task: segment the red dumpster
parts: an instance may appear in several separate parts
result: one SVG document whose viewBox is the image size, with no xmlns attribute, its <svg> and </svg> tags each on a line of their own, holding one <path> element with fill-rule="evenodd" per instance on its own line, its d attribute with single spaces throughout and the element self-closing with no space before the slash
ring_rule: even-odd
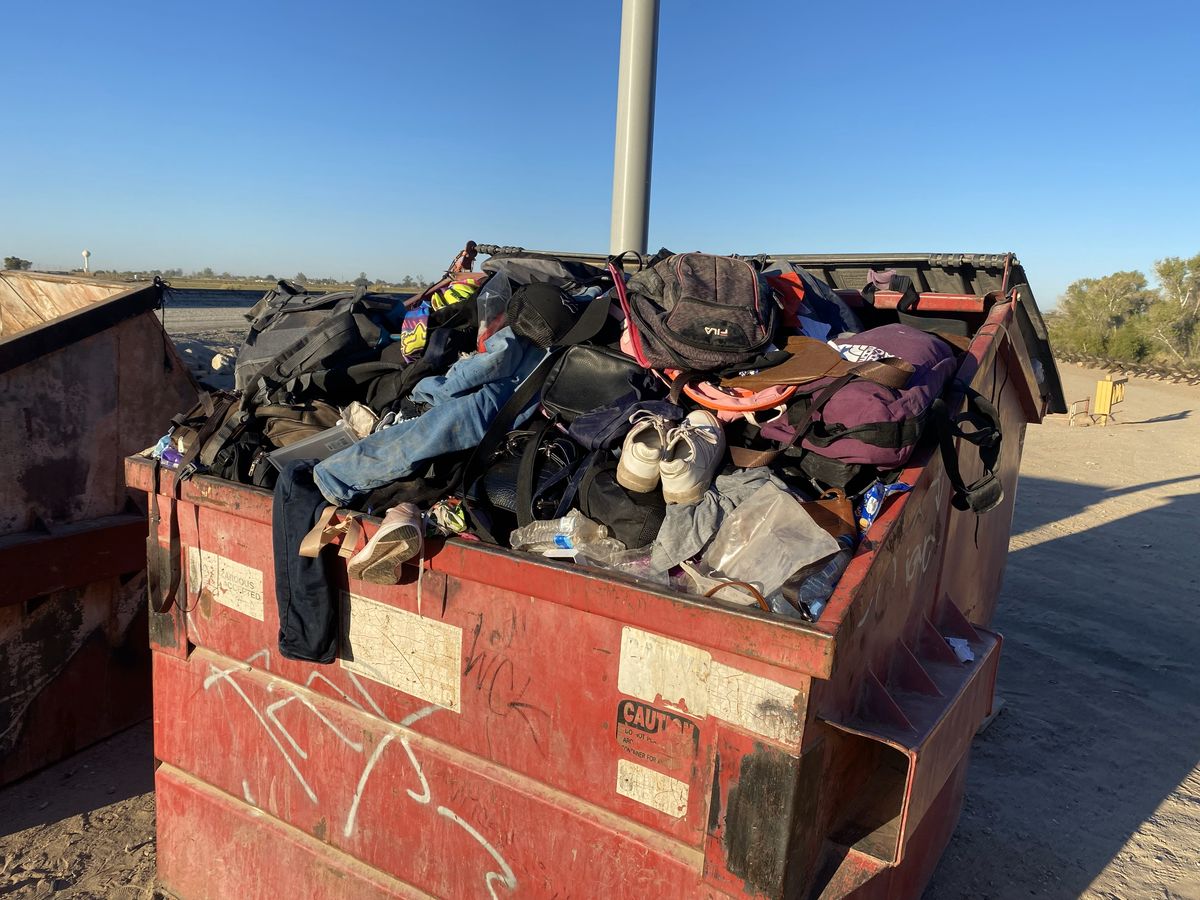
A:
<svg viewBox="0 0 1200 900">
<path fill-rule="evenodd" d="M 155 316 L 160 289 L 33 273 L 0 271 L 0 569 L 0 785 L 9 782 L 147 717 L 150 712 L 150 654 L 146 648 L 144 510 L 134 506 L 123 482 L 122 459 L 162 434 L 164 421 L 195 398 L 195 386 Z"/>
<path fill-rule="evenodd" d="M 791 257 L 852 295 L 870 267 L 898 267 L 924 289 L 920 308 L 968 322 L 974 337 L 958 374 L 999 408 L 1005 436 L 998 472 L 1006 491 L 1005 503 L 980 518 L 952 507 L 940 457 L 924 453 L 902 475 L 914 488 L 887 508 L 866 537 L 818 624 L 797 623 L 613 576 L 459 540 L 447 540 L 392 588 L 343 579 L 343 642 L 338 662 L 319 667 L 278 656 L 269 493 L 201 476 L 183 484 L 176 510 L 185 556 L 186 602 L 152 615 L 159 878 L 165 889 L 184 898 L 312 896 L 912 897 L 920 893 L 957 821 L 971 738 L 991 706 L 1001 638 L 987 629 L 1004 566 L 1024 427 L 1062 403 L 1043 328 L 1019 265 L 1010 257 Z M 125 469 L 130 486 L 152 490 L 152 461 L 132 456 Z M 169 567 L 166 513 L 151 566 Z M 966 481 L 978 476 L 979 459 L 961 453 Z M 159 503 L 171 504 L 172 475 L 162 473 Z M 963 663 L 945 638 L 964 640 L 972 658 Z"/>
</svg>

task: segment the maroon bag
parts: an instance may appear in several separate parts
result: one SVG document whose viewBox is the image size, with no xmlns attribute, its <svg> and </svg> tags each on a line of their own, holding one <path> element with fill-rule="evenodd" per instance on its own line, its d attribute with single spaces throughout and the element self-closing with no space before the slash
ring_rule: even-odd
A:
<svg viewBox="0 0 1200 900">
<path fill-rule="evenodd" d="M 914 366 L 913 374 L 904 388 L 895 389 L 849 374 L 804 386 L 807 395 L 789 407 L 789 426 L 764 426 L 761 435 L 784 442 L 778 450 L 760 451 L 730 446 L 730 453 L 736 465 L 746 467 L 766 465 L 800 441 L 806 456 L 800 467 L 806 471 L 822 468 L 805 464 L 809 459 L 821 458 L 825 468 L 871 466 L 885 471 L 905 465 L 928 427 L 935 432 L 956 508 L 981 514 L 996 507 L 1004 499 L 1003 483 L 996 474 L 1002 439 L 999 413 L 992 403 L 965 384 L 954 382 L 954 400 L 941 398 L 958 367 L 952 348 L 939 338 L 905 324 L 884 326 L 859 333 L 850 341 L 876 347 Z M 976 447 L 983 468 L 980 477 L 968 485 L 961 474 L 955 439 Z M 966 407 L 954 414 L 961 399 Z"/>
<path fill-rule="evenodd" d="M 855 379 L 834 392 L 812 415 L 811 425 L 802 442 L 803 448 L 847 463 L 872 465 L 885 469 L 898 468 L 907 462 L 930 417 L 933 404 L 941 395 L 958 367 L 953 349 L 934 335 L 911 326 L 897 324 L 883 326 L 860 333 L 848 342 L 876 347 L 911 364 L 915 370 L 904 389 L 895 390 L 870 381 Z"/>
<path fill-rule="evenodd" d="M 843 342 L 876 347 L 912 365 L 915 370 L 904 387 L 897 390 L 856 376 L 853 372 L 834 378 L 825 378 L 803 385 L 789 408 L 788 424 L 763 427 L 762 436 L 785 442 L 779 450 L 759 451 L 731 448 L 732 459 L 740 466 L 765 465 L 802 438 L 801 447 L 816 454 L 848 464 L 863 464 L 891 470 L 905 465 L 931 417 L 931 409 L 956 370 L 957 363 L 953 349 L 941 339 L 913 327 L 892 324 L 865 331 Z"/>
</svg>

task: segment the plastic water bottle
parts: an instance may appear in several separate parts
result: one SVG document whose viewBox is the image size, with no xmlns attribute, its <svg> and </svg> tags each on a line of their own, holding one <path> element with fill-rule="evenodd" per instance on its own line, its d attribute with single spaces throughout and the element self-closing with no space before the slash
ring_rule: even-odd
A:
<svg viewBox="0 0 1200 900">
<path fill-rule="evenodd" d="M 840 550 L 814 572 L 811 566 L 787 581 L 779 591 L 767 599 L 773 611 L 813 621 L 818 620 L 835 588 L 853 556 L 856 543 L 854 536 L 844 535 L 837 538 Z"/>
<path fill-rule="evenodd" d="M 542 552 L 548 549 L 572 550 L 583 545 L 596 543 L 609 536 L 607 527 L 595 522 L 576 510 L 559 519 L 536 521 L 514 530 L 510 536 L 510 544 L 513 549 L 531 552 Z"/>
</svg>

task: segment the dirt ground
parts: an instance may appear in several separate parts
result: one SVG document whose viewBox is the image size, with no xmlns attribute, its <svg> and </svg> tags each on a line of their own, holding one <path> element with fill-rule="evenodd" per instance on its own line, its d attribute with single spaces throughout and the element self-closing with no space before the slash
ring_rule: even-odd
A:
<svg viewBox="0 0 1200 900">
<path fill-rule="evenodd" d="M 1005 637 L 998 689 L 1003 711 L 975 741 L 963 818 L 925 896 L 927 900 L 1055 898 L 1200 900 L 1200 564 L 1200 388 L 1131 381 L 1115 426 L 1069 428 L 1065 417 L 1054 417 L 1027 433 L 1011 552 L 995 626 Z M 126 898 L 154 897 L 154 816 L 151 733 L 146 723 L 0 792 L 0 895 Z M 1099 374 L 1064 364 L 1067 400 L 1086 397 Z"/>
<path fill-rule="evenodd" d="M 1028 429 L 1007 571 L 994 626 L 1005 636 L 997 693 L 1006 701 L 1003 711 L 975 741 L 962 820 L 926 895 L 929 900 L 974 897 L 1200 898 L 1200 440 L 1200 388 L 1134 380 L 1112 427 L 1068 427 L 1065 415 Z M 1066 364 L 1061 369 L 1068 401 L 1087 397 L 1102 374 Z"/>
</svg>

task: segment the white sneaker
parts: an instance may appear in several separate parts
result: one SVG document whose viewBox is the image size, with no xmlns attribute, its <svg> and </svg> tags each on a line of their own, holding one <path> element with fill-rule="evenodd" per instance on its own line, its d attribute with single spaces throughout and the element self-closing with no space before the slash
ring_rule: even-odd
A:
<svg viewBox="0 0 1200 900">
<path fill-rule="evenodd" d="M 616 472 L 616 479 L 621 486 L 636 493 L 649 493 L 657 487 L 660 475 L 660 463 L 668 442 L 667 433 L 673 422 L 646 410 L 637 410 L 630 418 L 633 427 L 624 440 Z"/>
<path fill-rule="evenodd" d="M 412 503 L 401 503 L 387 511 L 377 532 L 364 548 L 351 559 L 347 566 L 348 574 L 351 578 L 377 584 L 392 585 L 399 583 L 401 564 L 421 554 L 423 547 L 424 530 L 422 517 L 419 509 Z"/>
<path fill-rule="evenodd" d="M 663 496 L 667 504 L 689 504 L 698 501 L 711 485 L 725 452 L 726 444 L 721 425 L 715 416 L 705 410 L 697 410 L 690 413 L 682 423 L 667 435 L 667 450 L 663 454 L 660 466 Z"/>
</svg>

